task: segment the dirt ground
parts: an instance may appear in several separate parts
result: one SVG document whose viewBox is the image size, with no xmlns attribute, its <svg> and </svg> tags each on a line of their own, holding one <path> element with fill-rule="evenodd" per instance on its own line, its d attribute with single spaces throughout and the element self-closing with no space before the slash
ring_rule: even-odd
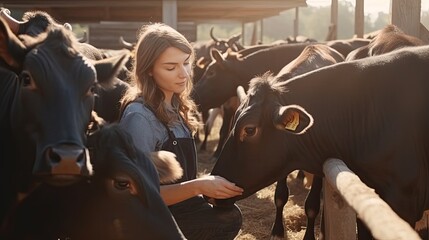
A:
<svg viewBox="0 0 429 240">
<path fill-rule="evenodd" d="M 275 184 L 274 184 L 259 191 L 248 198 L 238 201 L 237 204 L 240 208 L 243 214 L 243 225 L 241 230 L 236 239 L 241 240 L 269 239 L 272 225 L 275 218 L 275 208 L 273 200 L 274 196 Z M 283 212 L 283 219 L 286 233 L 284 239 L 293 240 L 301 240 L 305 234 L 306 224 L 306 219 L 304 211 L 304 201 L 307 194 L 308 190 L 303 187 L 302 181 L 296 178 L 297 172 L 294 172 L 288 176 L 288 183 L 290 194 L 288 202 Z M 219 128 L 222 120 L 217 117 L 212 132 L 208 139 L 207 151 L 199 151 L 199 174 L 209 174 L 214 164 L 210 160 L 217 144 Z M 203 136 L 201 133 L 201 140 Z"/>
</svg>

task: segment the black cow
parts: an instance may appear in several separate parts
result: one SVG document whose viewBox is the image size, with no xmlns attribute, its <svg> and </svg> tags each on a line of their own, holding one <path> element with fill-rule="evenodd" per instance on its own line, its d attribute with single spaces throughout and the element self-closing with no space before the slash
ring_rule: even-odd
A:
<svg viewBox="0 0 429 240">
<path fill-rule="evenodd" d="M 343 55 L 334 49 L 326 45 L 320 44 L 308 45 L 297 58 L 287 65 L 278 73 L 278 77 L 281 81 L 285 81 L 291 78 L 323 67 L 341 62 L 345 59 Z M 303 239 L 308 240 L 315 239 L 314 233 L 315 221 L 320 209 L 320 196 L 322 184 L 321 176 L 315 176 L 309 193 L 305 203 L 305 212 L 307 216 L 307 223 L 306 232 Z M 289 194 L 287 183 L 287 178 L 280 179 L 282 180 L 277 181 L 274 198 L 276 209 L 276 217 L 273 225 L 271 234 L 273 239 L 279 239 L 284 237 L 283 214 L 283 209 L 288 200 Z"/>
<path fill-rule="evenodd" d="M 130 86 L 127 82 L 122 80 L 118 78 L 120 74 L 124 72 L 124 66 L 128 61 L 130 55 L 129 54 L 128 50 L 124 51 L 120 54 L 100 60 L 96 66 L 97 73 L 97 77 L 100 82 L 109 82 L 109 86 L 96 86 L 94 90 L 95 94 L 94 107 L 94 111 L 102 118 L 107 122 L 112 123 L 118 121 L 120 116 L 120 101 Z M 113 76 L 111 69 L 119 69 Z M 115 59 L 118 61 L 111 61 Z M 118 63 L 121 65 L 116 66 Z"/>
<path fill-rule="evenodd" d="M 30 187 L 31 179 L 33 174 L 45 181 L 60 185 L 74 182 L 91 172 L 87 165 L 88 153 L 85 144 L 85 135 L 90 119 L 94 103 L 94 88 L 97 83 L 97 62 L 93 63 L 79 53 L 76 47 L 78 43 L 72 32 L 61 26 L 54 25 L 48 26 L 44 32 L 34 37 L 26 34 L 17 35 L 1 16 L 0 21 L 0 56 L 2 69 L 0 78 L 8 84 L 7 92 L 1 96 L 2 120 L 7 130 L 1 138 L 6 143 L 2 149 L 10 152 L 3 153 L 12 157 L 2 158 L 1 161 L 13 161 L 17 168 L 2 168 L 0 175 L 10 176 L 9 183 L 18 184 L 17 188 L 22 191 L 27 191 Z M 7 199 L 14 200 L 18 189 L 1 189 L 1 194 Z M 114 59 L 115 64 L 110 64 L 113 68 L 108 71 L 113 77 L 121 65 L 122 58 Z M 2 208 L 7 210 L 10 206 L 2 204 Z M 12 152 L 8 150 L 16 147 L 18 151 Z"/>
<path fill-rule="evenodd" d="M 117 125 L 104 127 L 89 138 L 92 156 L 91 161 L 94 168 L 94 174 L 87 180 L 69 186 L 59 187 L 43 184 L 37 188 L 17 206 L 3 228 L 3 237 L 10 240 L 37 239 L 75 239 L 88 240 L 103 239 L 107 240 L 160 239 L 185 239 L 171 214 L 160 196 L 158 173 L 164 171 L 157 171 L 147 155 L 135 149 L 131 137 Z M 174 158 L 166 161 L 162 159 L 164 166 L 174 164 L 178 173 L 169 171 L 169 176 L 160 176 L 173 180 L 181 177 L 182 169 Z"/>
<path fill-rule="evenodd" d="M 236 51 L 241 50 L 241 47 L 236 46 L 242 46 L 237 44 L 238 40 L 241 38 L 241 34 L 234 35 L 227 39 L 220 39 L 215 37 L 213 33 L 214 27 L 210 28 L 210 34 L 211 40 L 206 41 L 202 42 L 194 42 L 192 43 L 195 54 L 195 62 L 193 71 L 193 75 L 194 81 L 199 81 L 199 80 L 207 67 L 210 63 L 212 59 L 210 53 L 212 49 L 216 49 L 222 53 L 225 53 L 229 49 Z"/>
<path fill-rule="evenodd" d="M 395 25 L 390 24 L 384 28 L 378 31 L 374 38 L 370 42 L 368 45 L 360 47 L 349 53 L 350 54 L 346 57 L 346 61 L 350 61 L 358 59 L 367 58 L 365 57 L 375 56 L 390 52 L 403 47 L 414 46 L 419 46 L 424 45 L 424 42 L 420 39 L 416 37 L 409 35 L 405 33 Z"/>
<path fill-rule="evenodd" d="M 100 82 L 109 82 L 111 83 L 109 87 L 102 87 L 96 86 L 94 90 L 96 94 L 95 97 L 95 104 L 94 109 L 100 117 L 101 117 L 107 122 L 116 122 L 119 118 L 120 100 L 129 87 L 127 82 L 129 75 L 128 68 L 124 66 L 129 63 L 131 54 L 130 50 L 126 49 L 117 50 L 107 49 L 99 49 L 88 43 L 79 42 L 75 44 L 76 49 L 83 55 L 88 58 L 94 60 L 98 60 L 109 59 L 106 63 L 97 65 L 97 77 Z M 3 16 L 8 22 L 11 29 L 16 29 L 15 35 L 22 37 L 28 36 L 35 37 L 46 31 L 47 28 L 53 26 L 59 27 L 63 26 L 53 19 L 48 13 L 41 11 L 28 11 L 23 14 L 22 21 L 18 21 L 7 14 L 3 14 Z M 123 58 L 120 62 L 125 62 L 119 66 L 119 70 L 115 72 L 110 71 L 111 67 L 109 65 L 112 57 Z"/>
<path fill-rule="evenodd" d="M 286 44 L 286 45 L 271 47 L 262 49 L 247 55 L 244 55 L 233 52 L 227 52 L 225 58 L 218 50 L 212 50 L 212 56 L 213 60 L 207 68 L 201 79 L 195 84 L 192 96 L 194 100 L 199 107 L 202 114 L 212 108 L 219 107 L 236 95 L 236 88 L 241 85 L 247 89 L 248 83 L 255 75 L 260 75 L 268 71 L 277 72 L 300 54 L 307 44 Z M 218 145 L 212 159 L 217 159 L 221 148 L 230 127 L 230 122 L 236 108 L 224 108 L 224 116 Z"/>
<path fill-rule="evenodd" d="M 243 86 L 246 90 L 250 80 L 257 75 L 261 75 L 268 71 L 276 73 L 283 67 L 297 57 L 308 44 L 287 44 L 260 50 L 241 58 L 235 54 L 224 57 L 217 50 L 212 50 L 212 55 L 214 59 L 207 68 L 203 76 L 195 85 L 192 94 L 193 99 L 202 111 L 207 111 L 208 109 L 221 106 L 228 99 L 236 95 L 236 87 Z"/>
<path fill-rule="evenodd" d="M 192 94 L 195 101 L 199 106 L 202 113 L 207 112 L 209 108 L 219 107 L 229 99 L 235 95 L 235 89 L 240 85 L 247 88 L 248 83 L 255 75 L 261 75 L 267 71 L 277 73 L 280 69 L 298 56 L 301 52 L 309 43 L 301 44 L 273 44 L 258 46 L 254 46 L 235 52 L 229 52 L 225 57 L 217 51 L 212 50 L 212 57 L 213 59 L 202 77 L 196 83 Z M 331 41 L 324 43 L 339 52 L 345 56 L 351 51 L 357 48 L 368 44 L 370 40 L 360 39 L 349 39 L 351 40 Z M 231 120 L 228 116 L 232 116 L 236 109 L 225 108 L 226 113 L 223 121 L 222 130 L 229 129 L 229 124 Z M 220 147 L 223 143 L 224 139 L 220 137 L 220 142 L 213 156 L 214 160 L 218 158 Z M 221 131 L 220 136 L 225 136 L 228 134 Z M 205 146 L 203 141 L 202 148 Z"/>
<path fill-rule="evenodd" d="M 18 86 L 17 75 L 13 72 L 0 66 L 0 134 L 0 190 L 2 197 L 2 203 L 0 206 L 0 224 L 8 209 L 16 200 L 16 190 L 18 186 L 16 181 L 11 181 L 11 179 L 15 178 L 16 171 L 18 164 L 15 160 L 17 156 L 17 152 L 15 144 L 11 144 L 12 139 L 12 130 L 10 126 L 10 116 L 12 103 L 19 88 Z"/>
<path fill-rule="evenodd" d="M 211 54 L 211 50 L 215 49 L 222 53 L 229 51 L 235 52 L 243 48 L 237 41 L 241 38 L 241 34 L 234 35 L 227 39 L 220 39 L 215 37 L 213 33 L 214 27 L 210 28 L 210 34 L 211 40 L 202 42 L 194 42 L 192 43 L 195 54 L 195 61 L 193 65 L 193 78 L 194 84 L 199 81 L 208 66 L 212 60 Z M 202 121 L 204 124 L 204 138 L 200 146 L 200 150 L 206 150 L 207 138 L 210 133 L 211 129 L 209 126 L 211 124 L 206 122 L 210 118 L 209 115 L 208 109 L 201 112 L 202 116 Z M 198 134 L 196 136 L 196 140 L 200 141 Z"/>
<path fill-rule="evenodd" d="M 323 175 L 322 166 L 326 159 L 333 158 L 342 159 L 352 171 L 356 173 L 365 184 L 374 189 L 379 196 L 402 218 L 412 226 L 422 217 L 422 213 L 429 208 L 429 191 L 427 182 L 429 177 L 429 137 L 427 133 L 429 117 L 429 46 L 404 48 L 384 55 L 328 66 L 293 78 L 285 82 L 280 78 L 258 78 L 252 81 L 246 100 L 236 112 L 234 127 L 211 174 L 225 177 L 244 189 L 243 196 L 227 200 L 212 200 L 215 205 L 224 205 L 249 196 L 295 170 L 300 169 L 319 175 Z"/>
</svg>

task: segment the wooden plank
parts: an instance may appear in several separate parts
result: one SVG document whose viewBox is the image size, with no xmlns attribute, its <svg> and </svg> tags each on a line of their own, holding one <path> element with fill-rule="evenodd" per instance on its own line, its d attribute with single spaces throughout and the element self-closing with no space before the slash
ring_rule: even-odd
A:
<svg viewBox="0 0 429 240">
<path fill-rule="evenodd" d="M 356 0 L 355 13 L 355 33 L 356 37 L 361 38 L 363 38 L 364 30 L 364 0 Z"/>
<path fill-rule="evenodd" d="M 299 7 L 295 8 L 295 18 L 293 23 L 294 29 L 294 37 L 296 38 L 299 34 L 299 8 L 297 8 Z"/>
<path fill-rule="evenodd" d="M 429 32 L 427 28 L 422 24 L 420 22 L 420 38 L 427 44 L 429 44 Z"/>
<path fill-rule="evenodd" d="M 325 240 L 331 240 L 356 239 L 356 215 L 353 209 L 348 205 L 334 188 L 325 180 L 323 180 L 323 209 L 325 228 Z"/>
<path fill-rule="evenodd" d="M 162 0 L 163 6 L 162 5 L 163 12 L 162 19 L 164 23 L 170 26 L 175 29 L 177 29 L 178 18 L 177 9 L 177 0 Z"/>
<path fill-rule="evenodd" d="M 331 0 L 331 22 L 329 32 L 329 40 L 335 40 L 337 39 L 338 19 L 338 0 Z"/>
<path fill-rule="evenodd" d="M 400 0 L 392 0 L 392 10 L 391 23 L 395 25 L 408 34 L 416 37 L 420 37 L 420 24 L 421 0 L 406 0 L 408 1 Z"/>
<path fill-rule="evenodd" d="M 337 190 L 348 204 L 350 206 L 354 209 L 358 216 L 366 225 L 375 239 L 415 240 L 421 239 L 410 225 L 399 217 L 390 207 L 387 203 L 386 203 L 375 193 L 374 189 L 370 188 L 363 183 L 358 176 L 351 171 L 344 163 L 344 162 L 338 159 L 328 159 L 324 164 L 323 169 L 326 181 Z"/>
<path fill-rule="evenodd" d="M 231 20 L 241 22 L 253 22 L 268 17 L 277 15 L 283 11 L 297 7 L 307 7 L 306 0 L 269 0 L 265 1 L 257 0 L 142 0 L 72 0 L 5 0 L 0 3 L 2 7 L 24 11 L 37 9 L 45 11 L 49 13 L 56 19 L 63 22 L 73 22 L 78 23 L 89 22 L 112 21 L 153 22 L 158 21 L 163 21 L 170 25 L 175 24 L 169 21 L 176 18 L 178 22 L 190 21 L 195 22 L 221 20 Z M 170 3 L 176 3 L 177 18 L 170 13 L 173 8 L 167 7 Z M 88 8 L 88 11 L 80 11 Z M 93 11 L 96 15 L 90 15 Z M 163 19 L 163 10 L 164 12 L 165 19 Z"/>
</svg>

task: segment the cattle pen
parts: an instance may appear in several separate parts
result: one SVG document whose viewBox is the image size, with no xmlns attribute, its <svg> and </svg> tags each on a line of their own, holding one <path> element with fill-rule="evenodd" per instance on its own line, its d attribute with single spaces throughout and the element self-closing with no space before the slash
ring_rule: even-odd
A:
<svg viewBox="0 0 429 240">
<path fill-rule="evenodd" d="M 51 13 L 61 21 L 83 22 L 89 25 L 91 31 L 87 32 L 88 41 L 101 48 L 116 48 L 118 44 L 117 38 L 119 30 L 128 32 L 130 37 L 134 39 L 136 34 L 135 30 L 145 21 L 153 20 L 165 22 L 175 27 L 182 32 L 191 40 L 197 40 L 197 25 L 213 12 L 226 12 L 225 8 L 214 11 L 213 5 L 206 11 L 196 11 L 191 0 L 158 0 L 140 1 L 134 0 L 121 2 L 107 1 L 87 1 L 79 0 L 72 4 L 65 0 L 48 1 L 24 0 L 7 0 L 0 3 L 0 7 L 11 7 L 15 10 L 23 11 L 29 9 L 41 9 Z M 392 210 L 389 205 L 379 198 L 375 191 L 362 183 L 357 175 L 350 171 L 340 159 L 328 159 L 324 167 L 324 198 L 322 202 L 324 209 L 324 239 L 355 239 L 357 227 L 356 220 L 360 219 L 365 223 L 376 239 L 420 239 L 413 228 L 428 229 L 429 218 L 424 221 L 417 222 L 415 226 L 411 226 L 401 219 Z M 242 208 L 245 224 L 236 240 L 242 240 L 265 239 L 269 238 L 269 229 L 272 223 L 274 210 L 273 191 L 274 187 L 270 186 L 252 196 L 237 203 Z M 420 0 L 403 1 L 399 0 L 391 0 L 391 22 L 401 27 L 406 32 L 429 42 L 429 31 L 420 23 L 419 10 L 421 6 Z M 285 239 L 293 240 L 301 239 L 305 230 L 304 199 L 308 190 L 296 183 L 297 192 L 291 187 L 290 205 L 286 206 L 283 215 L 287 232 Z M 262 22 L 261 18 L 265 17 L 261 7 L 246 4 L 246 8 L 241 11 L 232 11 L 248 16 L 255 10 L 257 16 L 242 21 L 242 30 L 245 24 L 252 23 L 255 27 L 258 23 L 261 40 L 263 35 Z M 363 36 L 363 6 L 364 0 L 356 0 L 356 7 L 355 30 L 356 36 Z M 330 34 L 336 40 L 338 12 L 338 0 L 332 0 Z M 284 0 L 254 1 L 269 5 L 265 9 L 269 14 L 277 14 L 281 9 L 277 3 Z M 296 10 L 295 29 L 295 37 L 298 32 L 298 6 L 305 5 L 306 0 L 285 0 L 297 6 L 286 6 Z M 213 163 L 208 160 L 203 160 L 204 167 L 200 168 L 201 174 L 209 174 Z M 202 18 L 195 22 L 191 21 L 194 16 L 187 16 L 183 18 L 182 12 L 191 13 L 197 13 Z M 100 37 L 97 33 L 104 33 L 108 35 L 106 43 L 95 41 L 106 37 Z M 291 206 L 299 211 L 299 215 L 293 216 Z M 288 181 L 297 181 L 296 173 Z M 205 3 L 214 4 L 214 0 L 204 0 Z M 213 152 L 200 153 L 206 154 L 209 159 Z M 216 146 L 217 140 L 212 139 L 212 146 Z M 316 228 L 316 234 L 320 234 L 320 229 Z M 246 225 L 251 220 L 253 225 Z M 231 12 L 229 16 L 237 16 Z M 131 20 L 130 15 L 137 18 Z M 144 7 L 146 11 L 137 8 Z M 256 36 L 256 26 L 253 31 Z M 247 205 L 251 200 L 253 205 Z M 142 15 L 149 19 L 142 19 Z M 83 16 L 83 20 L 76 19 Z M 296 224 L 291 227 L 291 222 Z M 122 21 L 119 25 L 117 21 Z"/>
</svg>

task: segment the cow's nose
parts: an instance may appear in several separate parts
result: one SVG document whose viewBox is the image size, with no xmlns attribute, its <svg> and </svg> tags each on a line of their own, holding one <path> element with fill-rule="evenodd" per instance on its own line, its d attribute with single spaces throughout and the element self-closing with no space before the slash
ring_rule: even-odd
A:
<svg viewBox="0 0 429 240">
<path fill-rule="evenodd" d="M 76 145 L 70 144 L 60 144 L 46 149 L 45 159 L 51 169 L 51 175 L 82 175 L 82 170 L 85 166 L 87 159 L 86 149 Z"/>
</svg>

